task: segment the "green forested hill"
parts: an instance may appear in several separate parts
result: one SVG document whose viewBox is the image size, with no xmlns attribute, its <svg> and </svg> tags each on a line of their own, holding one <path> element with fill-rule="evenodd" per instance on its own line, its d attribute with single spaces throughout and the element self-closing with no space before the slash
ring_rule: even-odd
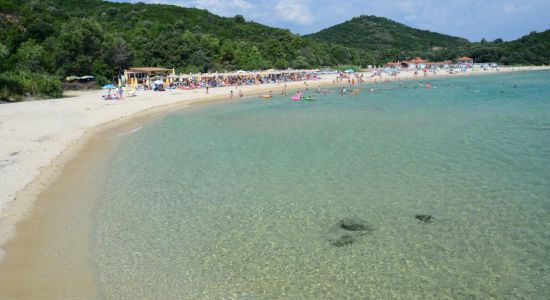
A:
<svg viewBox="0 0 550 300">
<path fill-rule="evenodd" d="M 402 51 L 430 51 L 433 47 L 450 48 L 455 48 L 467 46 L 471 43 L 466 39 L 442 34 L 424 30 L 415 29 L 385 18 L 373 16 L 360 16 L 310 35 L 306 36 L 315 40 L 375 51 L 380 51 L 392 49 L 398 49 Z"/>
<path fill-rule="evenodd" d="M 13 20 L 3 20 L 3 25 L 9 27 L 4 34 L 0 33 L 3 43 L 9 50 L 15 52 L 22 42 L 31 40 L 60 56 L 69 56 L 69 59 L 57 58 L 66 61 L 72 59 L 67 50 L 78 52 L 81 60 L 89 61 L 89 66 L 102 62 L 112 65 L 113 61 L 106 61 L 97 56 L 100 47 L 110 48 L 108 52 L 119 51 L 117 64 L 154 65 L 183 68 L 189 71 L 206 71 L 210 69 L 234 69 L 238 68 L 255 69 L 274 66 L 281 67 L 305 67 L 315 65 L 329 65 L 339 63 L 335 60 L 331 60 L 330 50 L 324 44 L 305 39 L 291 33 L 287 30 L 277 29 L 251 22 L 246 22 L 243 17 L 228 18 L 220 17 L 203 10 L 168 5 L 113 3 L 96 0 L 46 0 L 40 1 L 0 0 L 2 12 Z M 55 66 L 62 74 L 75 73 L 91 73 L 93 70 L 80 69 L 64 64 Z M 70 45 L 64 45 L 70 39 Z M 49 60 L 57 60 L 53 56 Z"/>
<path fill-rule="evenodd" d="M 499 60 L 500 61 L 505 64 L 536 64 L 534 65 L 550 64 L 550 30 L 539 33 L 533 32 L 515 41 L 505 43 L 501 45 L 502 49 L 502 54 Z"/>
<path fill-rule="evenodd" d="M 0 0 L 0 88 L 0 98 L 6 98 L 10 94 L 29 91 L 33 94 L 38 94 L 53 82 L 69 75 L 94 75 L 101 83 L 109 80 L 128 66 L 159 66 L 176 69 L 181 72 L 199 72 L 233 70 L 239 69 L 302 68 L 352 63 L 356 65 L 369 63 L 356 50 L 303 38 L 286 30 L 274 28 L 247 21 L 241 16 L 231 18 L 221 17 L 204 10 L 169 5 L 117 3 L 95 0 Z M 52 87 L 46 94 L 59 95 L 58 89 Z"/>
<path fill-rule="evenodd" d="M 477 62 L 494 62 L 506 64 L 550 64 L 550 30 L 540 33 L 534 32 L 515 41 L 505 42 L 500 39 L 490 42 L 484 41 L 472 43 L 465 39 L 424 30 L 415 29 L 388 19 L 374 16 L 360 16 L 345 22 L 306 36 L 319 42 L 324 42 L 357 49 L 361 52 L 366 52 L 371 55 L 375 61 L 382 62 L 393 60 L 402 60 L 417 56 L 423 57 L 433 61 L 446 60 L 452 60 L 459 56 L 466 55 L 473 58 Z"/>
</svg>

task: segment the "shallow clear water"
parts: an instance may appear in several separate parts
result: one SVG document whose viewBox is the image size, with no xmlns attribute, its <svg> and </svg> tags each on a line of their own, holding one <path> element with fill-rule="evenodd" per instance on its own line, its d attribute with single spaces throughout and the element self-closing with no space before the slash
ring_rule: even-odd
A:
<svg viewBox="0 0 550 300">
<path fill-rule="evenodd" d="M 373 95 L 363 91 L 360 97 L 320 96 L 316 103 L 297 103 L 278 96 L 269 101 L 252 99 L 173 113 L 152 122 L 127 137 L 112 158 L 107 181 L 94 213 L 92 260 L 95 268 L 97 286 L 105 299 L 193 299 L 356 298 L 547 298 L 550 292 L 550 72 L 529 73 L 432 80 L 433 89 L 413 88 L 419 84 L 413 81 L 380 85 Z M 344 217 L 355 217 L 365 220 L 371 229 L 352 244 L 338 248 L 329 242 L 330 230 Z M 416 214 L 431 214 L 434 222 L 426 224 L 414 218 Z"/>
</svg>

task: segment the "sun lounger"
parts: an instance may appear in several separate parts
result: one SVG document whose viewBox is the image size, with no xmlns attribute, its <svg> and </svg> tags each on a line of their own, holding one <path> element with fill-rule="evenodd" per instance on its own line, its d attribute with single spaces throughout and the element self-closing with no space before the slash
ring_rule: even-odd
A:
<svg viewBox="0 0 550 300">
<path fill-rule="evenodd" d="M 137 94 L 135 90 L 129 90 L 128 92 L 127 90 L 125 97 L 133 97 L 137 96 Z"/>
<path fill-rule="evenodd" d="M 116 100 L 120 99 L 118 94 L 108 94 L 106 95 L 102 95 L 102 99 L 105 100 Z"/>
</svg>

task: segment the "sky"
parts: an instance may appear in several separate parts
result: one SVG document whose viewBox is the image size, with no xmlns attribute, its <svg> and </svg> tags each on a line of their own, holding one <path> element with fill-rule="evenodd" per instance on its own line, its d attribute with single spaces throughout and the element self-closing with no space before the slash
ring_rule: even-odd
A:
<svg viewBox="0 0 550 300">
<path fill-rule="evenodd" d="M 484 38 L 491 41 L 497 38 L 512 40 L 534 31 L 542 31 L 550 29 L 550 0 L 361 0 L 117 0 L 127 2 L 162 3 L 206 9 L 215 14 L 230 17 L 240 13 L 246 19 L 274 27 L 290 29 L 292 33 L 305 34 L 312 33 L 343 22 L 359 15 L 374 15 L 388 18 L 413 27 L 466 38 L 472 41 L 478 41 Z"/>
</svg>

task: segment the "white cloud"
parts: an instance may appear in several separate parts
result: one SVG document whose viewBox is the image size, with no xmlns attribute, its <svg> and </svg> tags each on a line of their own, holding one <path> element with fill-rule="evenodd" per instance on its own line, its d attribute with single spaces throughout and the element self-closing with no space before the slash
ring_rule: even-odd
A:
<svg viewBox="0 0 550 300">
<path fill-rule="evenodd" d="M 281 0 L 275 7 L 275 11 L 278 17 L 290 23 L 302 25 L 308 25 L 312 24 L 314 19 L 306 1 L 302 1 L 296 0 L 297 1 L 287 0 Z"/>
</svg>

